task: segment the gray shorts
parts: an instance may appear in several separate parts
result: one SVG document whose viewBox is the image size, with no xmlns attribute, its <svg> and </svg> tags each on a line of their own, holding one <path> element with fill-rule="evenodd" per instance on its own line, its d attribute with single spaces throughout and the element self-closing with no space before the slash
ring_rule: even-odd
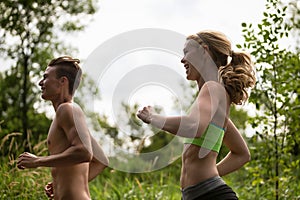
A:
<svg viewBox="0 0 300 200">
<path fill-rule="evenodd" d="M 201 196 L 205 195 L 211 191 L 212 191 L 221 186 L 226 186 L 229 188 L 220 176 L 215 176 L 217 177 L 213 177 L 199 183 L 195 185 L 189 186 L 183 189 L 182 190 L 182 200 L 191 200 L 196 199 Z M 235 196 L 235 194 L 232 190 L 232 192 Z"/>
</svg>

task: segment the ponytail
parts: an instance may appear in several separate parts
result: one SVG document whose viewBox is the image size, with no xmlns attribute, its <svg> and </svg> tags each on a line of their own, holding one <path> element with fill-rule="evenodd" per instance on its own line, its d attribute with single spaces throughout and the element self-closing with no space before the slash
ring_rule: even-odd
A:
<svg viewBox="0 0 300 200">
<path fill-rule="evenodd" d="M 230 55 L 232 59 L 231 60 L 228 64 L 224 66 L 220 66 L 219 71 L 219 76 L 221 80 L 219 81 L 223 82 L 224 86 L 230 97 L 231 101 L 232 102 L 239 105 L 246 101 L 248 97 L 247 89 L 253 87 L 256 81 L 255 75 L 252 62 L 251 61 L 250 56 L 245 53 L 241 52 L 235 52 L 231 51 Z"/>
</svg>

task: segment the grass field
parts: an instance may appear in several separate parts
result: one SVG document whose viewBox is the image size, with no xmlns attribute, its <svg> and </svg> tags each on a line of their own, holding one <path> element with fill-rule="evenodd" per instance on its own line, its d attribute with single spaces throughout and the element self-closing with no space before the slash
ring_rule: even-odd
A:
<svg viewBox="0 0 300 200">
<path fill-rule="evenodd" d="M 181 198 L 179 183 L 180 164 L 179 161 L 161 170 L 149 173 L 138 174 L 134 174 L 117 171 L 111 168 L 108 168 L 91 182 L 89 184 L 91 196 L 93 200 L 121 200 L 125 199 L 132 200 L 150 200 L 154 199 L 161 200 L 173 200 Z M 1 173 L 2 175 L 0 187 L 1 191 L 0 195 L 0 199 L 20 199 L 24 200 L 41 199 L 47 199 L 43 189 L 47 182 L 51 181 L 50 169 L 46 168 L 19 170 L 16 166 L 14 159 L 1 159 Z"/>
<path fill-rule="evenodd" d="M 118 171 L 111 168 L 106 168 L 103 173 L 96 177 L 89 185 L 91 196 L 93 200 L 181 200 L 181 195 L 179 183 L 181 162 L 179 159 L 167 167 L 157 171 L 146 173 L 135 174 Z M 0 185 L 0 199 L 7 200 L 32 200 L 47 199 L 44 191 L 44 187 L 51 179 L 49 168 L 43 168 L 19 170 L 16 166 L 14 157 L 2 157 L 1 160 L 0 170 L 2 175 Z M 246 166 L 236 172 L 223 177 L 227 184 L 233 188 L 241 200 L 273 200 L 275 192 L 272 182 L 263 179 L 263 177 L 255 177 L 255 174 L 259 174 L 262 169 L 258 167 L 248 167 Z M 300 200 L 300 187 L 299 180 L 291 176 L 290 178 L 281 180 L 282 185 L 280 193 L 280 200 Z M 255 173 L 250 171 L 255 170 Z"/>
</svg>

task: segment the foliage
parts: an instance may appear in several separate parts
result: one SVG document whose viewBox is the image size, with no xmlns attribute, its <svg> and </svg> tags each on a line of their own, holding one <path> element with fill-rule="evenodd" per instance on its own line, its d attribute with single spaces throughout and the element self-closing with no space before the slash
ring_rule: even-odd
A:
<svg viewBox="0 0 300 200">
<path fill-rule="evenodd" d="M 245 41 L 243 47 L 251 50 L 256 60 L 257 79 L 258 80 L 254 90 L 252 91 L 250 101 L 254 103 L 258 111 L 256 116 L 252 119 L 252 126 L 256 129 L 256 133 L 251 139 L 250 144 L 252 147 L 252 158 L 251 167 L 248 168 L 248 173 L 247 178 L 252 181 L 250 189 L 264 192 L 259 195 L 260 199 L 292 199 L 299 195 L 299 175 L 298 171 L 300 138 L 297 134 L 299 130 L 299 118 L 300 114 L 299 103 L 299 95 L 300 59 L 299 52 L 286 49 L 280 47 L 280 41 L 288 37 L 292 29 L 297 27 L 291 26 L 291 19 L 286 17 L 287 5 L 282 4 L 277 0 L 267 0 L 266 8 L 269 10 L 264 12 L 262 21 L 255 30 L 252 24 L 242 23 Z M 295 180 L 295 184 L 292 184 L 291 180 Z"/>
<path fill-rule="evenodd" d="M 49 120 L 45 118 L 45 114 L 41 114 L 34 111 L 39 105 L 38 91 L 37 87 L 38 78 L 50 59 L 62 54 L 69 54 L 73 51 L 71 47 L 66 47 L 65 43 L 60 41 L 58 35 L 61 32 L 69 32 L 82 30 L 89 21 L 88 19 L 96 10 L 93 0 L 83 1 L 78 0 L 72 1 L 65 1 L 59 0 L 45 1 L 41 0 L 35 1 L 29 0 L 25 1 L 21 0 L 14 0 L 10 1 L 6 0 L 0 2 L 0 11 L 3 15 L 0 19 L 0 53 L 9 60 L 13 61 L 12 68 L 3 73 L 0 78 L 1 83 L 0 112 L 0 120 L 3 120 L 2 128 L 5 130 L 2 134 L 6 134 L 10 132 L 17 131 L 22 133 L 22 137 L 16 139 L 24 143 L 19 147 L 25 147 L 25 150 L 30 150 L 28 136 L 32 133 L 32 139 L 37 141 L 41 134 L 39 133 L 46 133 L 45 128 L 49 126 Z"/>
<path fill-rule="evenodd" d="M 0 98 L 0 118 L 2 121 L 1 126 L 2 130 L 0 133 L 0 138 L 2 138 L 1 148 L 0 155 L 9 155 L 13 153 L 16 155 L 25 149 L 22 148 L 25 146 L 23 138 L 23 134 L 21 130 L 22 125 L 20 107 L 20 98 L 18 95 L 18 90 L 19 85 L 15 84 L 16 74 L 12 74 L 7 71 L 4 73 L 5 79 L 0 73 L 0 89 L 1 93 Z M 28 141 L 27 145 L 29 150 L 33 153 L 33 145 L 37 143 L 41 140 L 45 139 L 49 127 L 50 121 L 46 116 L 45 113 L 39 113 L 33 109 L 28 110 L 27 115 L 28 119 L 30 119 L 28 122 L 28 133 L 26 137 Z M 28 98 L 28 104 L 33 108 L 35 101 L 37 101 L 37 97 L 33 96 L 32 95 L 32 99 Z M 17 147 L 12 149 L 12 146 Z M 10 137 L 13 135 L 15 137 Z"/>
<path fill-rule="evenodd" d="M 280 4 L 279 0 L 266 0 L 266 9 L 262 22 L 257 27 L 252 24 L 242 23 L 245 43 L 237 47 L 249 49 L 256 60 L 258 82 L 250 97 L 250 101 L 256 106 L 257 115 L 251 119 L 240 109 L 232 108 L 231 113 L 231 119 L 241 130 L 245 129 L 245 121 L 249 121 L 256 131 L 254 137 L 246 138 L 253 160 L 240 170 L 224 177 L 225 181 L 236 191 L 240 199 L 250 200 L 255 199 L 267 200 L 272 199 L 300 199 L 300 174 L 299 170 L 300 154 L 299 118 L 300 114 L 299 79 L 300 75 L 299 48 L 291 50 L 281 48 L 280 44 L 281 40 L 290 37 L 292 33 L 299 37 L 299 8 L 296 7 L 297 1 L 290 1 L 287 5 Z M 22 124 L 20 110 L 22 87 L 22 82 L 18 81 L 23 79 L 22 61 L 16 63 L 12 69 L 0 75 L 0 145 L 1 155 L 8 153 L 6 157 L 1 157 L 0 171 L 3 176 L 0 185 L 0 199 L 46 199 L 43 188 L 46 183 L 51 180 L 49 169 L 41 168 L 33 170 L 17 170 L 14 152 L 18 152 L 22 146 L 20 128 Z M 149 173 L 135 174 L 126 173 L 109 168 L 89 184 L 92 199 L 159 199 L 164 200 L 181 199 L 179 181 L 181 160 L 178 159 L 170 165 L 160 170 Z M 131 108 L 127 105 L 123 105 L 126 114 L 124 124 L 132 133 L 126 148 L 133 148 L 139 152 L 152 152 L 167 144 L 174 137 L 163 132 L 159 132 L 142 128 L 140 122 L 136 120 L 135 113 L 137 109 L 137 104 Z M 32 124 L 28 126 L 30 130 L 26 140 L 33 142 L 27 145 L 35 153 L 39 155 L 46 155 L 45 140 L 42 136 L 35 138 L 38 132 L 43 132 L 48 123 L 45 114 L 31 111 L 37 101 L 34 88 L 27 99 L 29 107 L 27 113 Z M 47 46 L 46 42 L 36 46 L 35 57 L 30 57 L 31 80 L 35 80 L 35 72 L 39 73 L 39 69 L 51 57 L 53 52 L 57 52 L 54 47 L 62 47 L 59 43 Z M 114 138 L 116 145 L 121 145 L 125 142 L 119 136 L 120 132 L 117 126 L 110 124 L 106 116 L 95 116 L 104 133 Z M 140 137 L 145 135 L 146 131 L 152 131 L 157 133 L 149 138 L 151 145 L 143 145 L 144 140 Z M 220 159 L 229 151 L 225 148 L 221 148 Z M 1 50 L 9 46 L 3 46 L 4 37 L 0 37 Z M 70 24 L 64 28 L 70 30 L 76 27 Z M 5 1 L 0 3 L 1 8 L 10 3 Z M 12 51 L 7 51 L 7 55 L 18 55 Z M 140 167 L 140 163 L 135 163 L 136 167 Z M 4 18 L 8 15 L 3 10 Z M 43 2 L 36 1 L 38 5 Z M 16 18 L 15 14 L 10 19 Z M 17 45 L 23 44 L 17 41 Z M 95 95 L 98 91 L 92 91 Z"/>
</svg>

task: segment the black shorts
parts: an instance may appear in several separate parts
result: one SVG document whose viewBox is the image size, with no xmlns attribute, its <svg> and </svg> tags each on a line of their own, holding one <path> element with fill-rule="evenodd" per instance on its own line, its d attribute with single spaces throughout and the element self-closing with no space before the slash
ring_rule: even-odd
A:
<svg viewBox="0 0 300 200">
<path fill-rule="evenodd" d="M 221 177 L 217 176 L 204 181 L 192 186 L 190 186 L 182 190 L 182 200 L 238 200 L 238 199 L 235 192 L 223 181 Z"/>
</svg>

